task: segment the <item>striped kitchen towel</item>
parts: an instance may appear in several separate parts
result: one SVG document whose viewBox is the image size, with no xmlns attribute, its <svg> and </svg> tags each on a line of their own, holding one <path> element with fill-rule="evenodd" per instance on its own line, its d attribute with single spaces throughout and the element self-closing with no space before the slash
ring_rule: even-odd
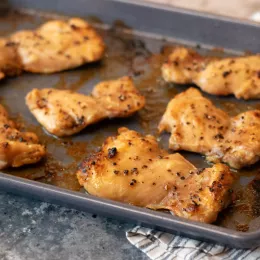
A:
<svg viewBox="0 0 260 260">
<path fill-rule="evenodd" d="M 129 242 L 144 252 L 150 259 L 157 260 L 171 260 L 175 259 L 196 260 L 218 260 L 222 259 L 231 260 L 240 260 L 244 259 L 249 260 L 253 260 L 260 259 L 260 248 L 255 248 L 248 250 L 238 249 L 234 249 L 212 243 L 208 243 L 186 238 L 175 235 L 154 230 L 138 226 L 137 226 L 130 230 L 126 232 L 126 236 Z"/>
</svg>

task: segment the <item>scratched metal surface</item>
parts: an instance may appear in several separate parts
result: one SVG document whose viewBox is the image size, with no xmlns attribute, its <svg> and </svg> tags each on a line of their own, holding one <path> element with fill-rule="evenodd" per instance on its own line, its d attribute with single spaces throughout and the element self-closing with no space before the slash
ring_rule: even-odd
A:
<svg viewBox="0 0 260 260">
<path fill-rule="evenodd" d="M 93 64 L 83 66 L 77 69 L 49 75 L 42 75 L 25 73 L 19 77 L 7 79 L 0 82 L 0 101 L 8 110 L 12 118 L 18 122 L 21 129 L 36 132 L 42 142 L 47 146 L 48 154 L 47 158 L 42 162 L 32 166 L 24 167 L 14 170 L 6 170 L 5 173 L 26 178 L 80 192 L 84 192 L 79 186 L 75 174 L 77 165 L 84 157 L 97 150 L 102 144 L 106 137 L 116 134 L 119 127 L 124 126 L 138 131 L 144 134 L 152 134 L 157 136 L 161 146 L 167 149 L 169 135 L 165 134 L 160 137 L 157 132 L 157 125 L 170 99 L 180 92 L 189 87 L 163 83 L 160 73 L 160 67 L 169 52 L 171 46 L 178 45 L 178 42 L 168 42 L 143 36 L 137 36 L 122 22 L 116 21 L 113 27 L 105 30 L 106 26 L 100 22 L 98 18 L 92 18 L 88 20 L 95 25 L 103 37 L 108 47 L 106 56 L 103 61 Z M 49 88 L 70 89 L 86 94 L 90 93 L 94 85 L 100 81 L 120 77 L 128 74 L 133 77 L 137 87 L 146 98 L 147 103 L 144 109 L 132 117 L 125 119 L 106 120 L 98 124 L 88 127 L 78 134 L 70 138 L 56 138 L 47 134 L 37 122 L 27 109 L 24 99 L 27 93 L 34 88 Z M 215 225 L 217 225 L 244 232 L 257 230 L 260 226 L 260 207 L 259 202 L 260 182 L 257 175 L 260 171 L 259 163 L 251 168 L 245 169 L 236 173 L 238 177 L 234 187 L 234 203 L 221 213 Z M 45 21 L 53 17 L 49 15 L 38 17 L 31 15 L 11 12 L 0 18 L 0 35 L 7 35 L 14 31 L 26 28 L 34 28 Z M 231 115 L 235 115 L 243 111 L 260 107 L 259 101 L 239 101 L 232 97 L 216 97 L 204 94 L 216 104 Z M 204 167 L 209 165 L 202 156 L 190 153 L 181 153 L 198 167 Z M 203 54 L 216 55 L 229 55 L 218 50 L 204 50 L 197 46 L 197 50 Z M 123 33 L 126 28 L 129 33 Z"/>
</svg>

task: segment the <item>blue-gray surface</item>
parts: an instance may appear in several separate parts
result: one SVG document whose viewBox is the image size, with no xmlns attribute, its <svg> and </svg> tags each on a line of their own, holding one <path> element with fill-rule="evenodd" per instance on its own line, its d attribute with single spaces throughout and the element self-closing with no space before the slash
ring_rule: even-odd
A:
<svg viewBox="0 0 260 260">
<path fill-rule="evenodd" d="M 0 260 L 36 260 L 40 259 L 53 260 L 58 259 L 67 260 L 79 260 L 83 259 L 104 260 L 115 260 L 119 259 L 130 260 L 139 260 L 147 259 L 145 255 L 131 245 L 125 238 L 125 231 L 133 226 L 131 224 L 123 223 L 118 221 L 105 218 L 50 204 L 45 203 L 16 196 L 2 192 L 0 192 Z"/>
</svg>

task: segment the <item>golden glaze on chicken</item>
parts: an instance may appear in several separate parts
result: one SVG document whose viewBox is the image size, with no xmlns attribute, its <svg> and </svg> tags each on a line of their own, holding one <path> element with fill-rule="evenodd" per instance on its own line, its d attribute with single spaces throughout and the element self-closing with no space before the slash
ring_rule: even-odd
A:
<svg viewBox="0 0 260 260">
<path fill-rule="evenodd" d="M 16 129 L 13 121 L 9 120 L 7 112 L 0 104 L 0 170 L 9 167 L 17 167 L 28 164 L 36 163 L 45 156 L 45 149 L 42 145 L 38 144 L 38 140 L 37 136 L 33 133 L 27 132 L 21 132 Z"/>
<path fill-rule="evenodd" d="M 128 117 L 143 107 L 145 103 L 145 98 L 139 94 L 131 78 L 127 77 L 123 77 L 119 79 L 102 82 L 96 85 L 92 92 L 92 96 L 88 96 L 67 90 L 47 89 L 34 89 L 27 95 L 26 100 L 27 105 L 32 113 L 40 123 L 45 127 L 48 132 L 57 136 L 66 136 L 74 134 L 80 131 L 88 125 L 93 124 L 106 118 L 123 117 Z"/>
<path fill-rule="evenodd" d="M 10 41 L 15 44 L 23 66 L 23 70 L 36 73 L 51 73 L 77 67 L 83 64 L 99 60 L 104 56 L 105 46 L 103 40 L 93 28 L 84 20 L 77 18 L 72 18 L 67 21 L 55 20 L 47 22 L 36 30 L 26 30 L 17 32 L 10 36 Z"/>
<path fill-rule="evenodd" d="M 200 92 L 195 88 L 191 88 L 186 91 L 177 95 L 170 101 L 159 125 L 159 132 L 166 131 L 172 133 L 169 142 L 169 147 L 175 151 L 184 150 L 205 154 L 208 160 L 214 162 L 223 162 L 227 163 L 232 167 L 237 169 L 251 165 L 258 161 L 260 157 L 260 110 L 248 111 L 240 114 L 235 117 L 231 117 L 223 111 L 215 107 L 211 101 L 202 96 Z"/>
<path fill-rule="evenodd" d="M 102 147 L 101 151 L 92 155 L 81 163 L 77 175 L 80 184 L 91 194 L 100 197 L 128 203 L 133 205 L 155 209 L 167 209 L 177 216 L 183 217 L 198 221 L 210 223 L 215 221 L 219 212 L 228 204 L 230 197 L 229 190 L 234 179 L 232 174 L 227 166 L 223 164 L 216 164 L 212 168 L 202 169 L 198 169 L 186 160 L 179 153 L 171 154 L 159 148 L 156 138 L 150 135 L 144 136 L 134 131 L 129 130 L 126 128 L 119 128 L 119 136 L 107 138 Z"/>
<path fill-rule="evenodd" d="M 244 57 L 220 58 L 203 57 L 191 49 L 180 47 L 173 50 L 173 51 L 168 58 L 167 62 L 162 66 L 162 74 L 164 79 L 168 82 L 172 82 L 182 84 L 194 83 L 200 87 L 205 92 L 216 95 L 227 95 L 234 94 L 239 99 L 253 99 L 260 98 L 260 55 L 248 56 Z"/>
</svg>

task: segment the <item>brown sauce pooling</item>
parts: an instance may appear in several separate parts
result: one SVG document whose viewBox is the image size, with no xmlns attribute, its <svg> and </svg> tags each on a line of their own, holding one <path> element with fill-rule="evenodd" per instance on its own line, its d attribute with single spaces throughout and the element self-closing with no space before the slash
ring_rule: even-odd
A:
<svg viewBox="0 0 260 260">
<path fill-rule="evenodd" d="M 66 72 L 64 72 L 60 73 L 59 79 L 56 84 L 55 83 L 52 87 L 59 89 L 66 89 L 74 91 L 78 90 L 86 84 L 90 79 L 94 78 L 97 74 L 96 66 L 90 65 L 86 65 L 81 67 L 76 71 L 74 70 L 68 76 Z"/>
</svg>

